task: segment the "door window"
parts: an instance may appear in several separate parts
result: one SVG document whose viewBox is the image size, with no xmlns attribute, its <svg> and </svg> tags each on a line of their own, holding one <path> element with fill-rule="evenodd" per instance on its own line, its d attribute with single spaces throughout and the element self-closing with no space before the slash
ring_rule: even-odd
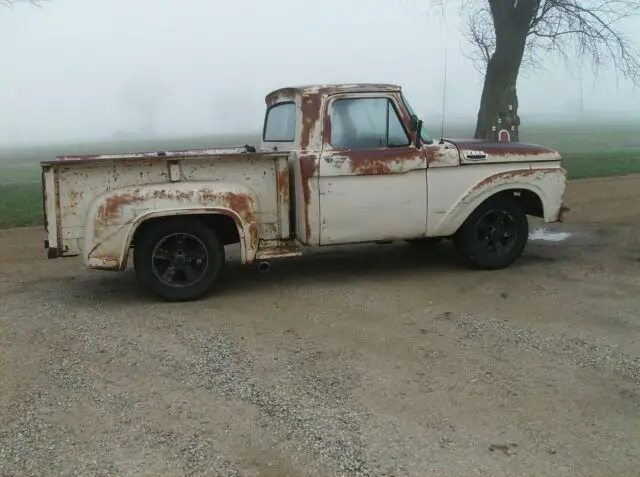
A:
<svg viewBox="0 0 640 477">
<path fill-rule="evenodd" d="M 354 98 L 350 99 L 338 99 L 332 103 L 331 116 L 331 136 L 330 141 L 333 148 L 340 149 L 370 149 L 392 147 L 406 147 L 410 145 L 410 138 L 403 125 L 392 101 L 387 98 Z"/>
</svg>

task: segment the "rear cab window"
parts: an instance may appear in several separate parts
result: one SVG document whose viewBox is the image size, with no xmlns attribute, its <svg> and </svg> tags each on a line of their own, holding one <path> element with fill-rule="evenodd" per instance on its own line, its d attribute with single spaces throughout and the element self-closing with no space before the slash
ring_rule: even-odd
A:
<svg viewBox="0 0 640 477">
<path fill-rule="evenodd" d="M 263 133 L 263 142 L 292 142 L 295 140 L 297 121 L 297 108 L 295 102 L 282 102 L 272 106 L 267 110 Z"/>
</svg>

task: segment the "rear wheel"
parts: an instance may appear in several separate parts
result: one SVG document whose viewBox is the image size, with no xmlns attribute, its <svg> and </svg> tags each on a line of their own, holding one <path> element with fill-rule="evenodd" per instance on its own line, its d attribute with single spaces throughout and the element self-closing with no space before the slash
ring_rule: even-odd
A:
<svg viewBox="0 0 640 477">
<path fill-rule="evenodd" d="M 141 237 L 136 238 L 134 254 L 134 266 L 138 280 L 146 290 L 168 301 L 187 301 L 199 298 L 209 291 L 220 273 L 225 261 L 224 249 L 213 231 L 197 221 L 191 220 L 170 220 L 153 225 L 143 232 Z"/>
<path fill-rule="evenodd" d="M 500 269 L 508 267 L 521 255 L 528 241 L 529 228 L 526 214 L 522 207 L 514 201 L 507 198 L 500 197 L 491 199 L 480 205 L 469 217 L 455 235 L 454 244 L 461 255 L 470 266 L 481 269 Z"/>
</svg>

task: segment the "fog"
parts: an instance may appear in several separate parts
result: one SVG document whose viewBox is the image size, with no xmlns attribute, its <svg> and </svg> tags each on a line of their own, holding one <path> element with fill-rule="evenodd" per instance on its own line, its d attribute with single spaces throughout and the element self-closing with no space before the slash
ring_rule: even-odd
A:
<svg viewBox="0 0 640 477">
<path fill-rule="evenodd" d="M 457 10 L 450 8 L 442 21 L 437 10 L 428 8 L 429 0 L 268 0 L 50 0 L 38 8 L 23 4 L 0 9 L 0 142 L 56 142 L 110 138 L 136 134 L 177 136 L 256 131 L 261 127 L 265 95 L 272 90 L 287 85 L 335 82 L 385 82 L 401 84 L 415 109 L 429 123 L 441 115 L 446 76 L 446 117 L 448 121 L 474 121 L 483 80 L 464 53 L 470 51 L 462 38 Z M 520 113 L 526 118 L 550 118 L 578 114 L 582 108 L 585 116 L 639 117 L 640 93 L 630 82 L 617 78 L 611 70 L 596 79 L 586 66 L 581 75 L 559 62 L 548 62 L 541 71 L 530 72 L 519 80 Z M 640 20 L 628 21 L 622 28 L 640 45 Z"/>
</svg>

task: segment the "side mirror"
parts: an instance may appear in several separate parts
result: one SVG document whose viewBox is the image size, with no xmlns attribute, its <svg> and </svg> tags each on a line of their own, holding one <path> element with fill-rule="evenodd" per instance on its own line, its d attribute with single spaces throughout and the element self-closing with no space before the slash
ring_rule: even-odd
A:
<svg viewBox="0 0 640 477">
<path fill-rule="evenodd" d="M 423 125 L 423 121 L 421 120 L 417 120 L 416 129 L 415 127 L 416 133 L 416 139 L 415 144 L 416 142 L 416 148 L 420 148 L 421 146 L 421 140 L 422 140 L 421 136 Z"/>
<path fill-rule="evenodd" d="M 410 116 L 410 127 L 412 132 L 416 131 L 418 127 L 419 122 L 418 118 L 415 114 Z"/>
</svg>

